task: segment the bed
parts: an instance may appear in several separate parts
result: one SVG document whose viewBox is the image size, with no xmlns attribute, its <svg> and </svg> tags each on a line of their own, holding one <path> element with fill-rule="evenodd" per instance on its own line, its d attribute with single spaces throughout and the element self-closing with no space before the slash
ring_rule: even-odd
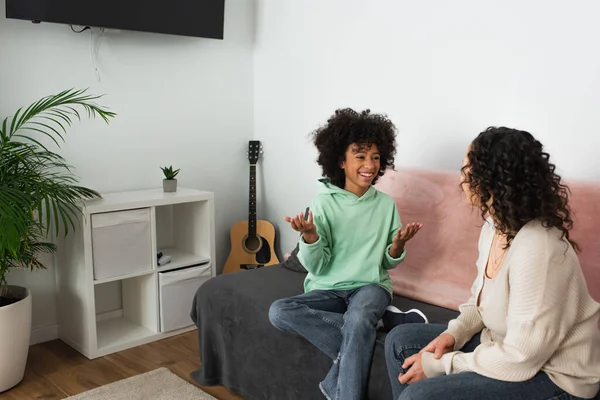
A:
<svg viewBox="0 0 600 400">
<path fill-rule="evenodd" d="M 200 348 L 201 368 L 191 374 L 192 378 L 202 386 L 222 385 L 248 400 L 265 400 L 284 399 L 303 400 L 324 398 L 317 386 L 330 369 L 332 361 L 302 337 L 279 331 L 270 324 L 267 313 L 272 302 L 280 298 L 301 294 L 306 272 L 297 259 L 297 248 L 284 263 L 263 268 L 219 275 L 205 283 L 199 288 L 193 300 L 192 318 L 197 327 Z M 383 349 L 386 332 L 378 331 L 368 388 L 368 398 L 374 400 L 391 400 L 391 390 L 386 369 Z M 394 295 L 393 304 L 400 309 L 418 308 L 424 311 L 432 323 L 445 323 L 457 315 L 456 311 Z"/>
</svg>

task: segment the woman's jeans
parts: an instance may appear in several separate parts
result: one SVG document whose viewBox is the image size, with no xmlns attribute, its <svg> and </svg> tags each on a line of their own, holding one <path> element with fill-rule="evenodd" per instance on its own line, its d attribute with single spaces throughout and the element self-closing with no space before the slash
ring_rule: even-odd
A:
<svg viewBox="0 0 600 400">
<path fill-rule="evenodd" d="M 391 301 L 391 294 L 377 284 L 371 284 L 352 290 L 316 290 L 296 296 L 275 301 L 271 306 L 269 312 L 269 319 L 274 326 L 283 331 L 296 333 L 301 335 L 333 360 L 333 364 L 329 372 L 320 385 L 321 390 L 328 400 L 360 400 L 364 398 L 375 344 L 377 325 Z"/>
<path fill-rule="evenodd" d="M 565 400 L 580 399 L 567 393 L 554 384 L 544 372 L 540 372 L 531 379 L 521 382 L 511 382 L 498 380 L 486 377 L 473 372 L 467 372 L 424 379 L 411 384 L 401 384 L 398 379 L 399 374 L 407 372 L 401 368 L 405 359 L 417 353 L 434 339 L 447 329 L 447 325 L 431 324 L 405 324 L 397 326 L 389 332 L 386 338 L 385 353 L 389 377 L 392 388 L 394 400 L 441 399 L 484 400 Z M 460 351 L 464 352 L 472 352 L 480 343 L 480 334 L 476 334 Z"/>
</svg>

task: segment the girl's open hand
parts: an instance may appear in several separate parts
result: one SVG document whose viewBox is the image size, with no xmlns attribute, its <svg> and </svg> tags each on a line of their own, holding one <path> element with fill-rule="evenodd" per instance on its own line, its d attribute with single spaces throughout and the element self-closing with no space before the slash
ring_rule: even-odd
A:
<svg viewBox="0 0 600 400">
<path fill-rule="evenodd" d="M 398 230 L 393 240 L 393 244 L 394 243 L 402 247 L 403 247 L 406 242 L 414 237 L 423 226 L 421 223 L 408 223 L 405 227 L 398 229 Z"/>
<path fill-rule="evenodd" d="M 303 213 L 300 213 L 295 216 L 291 218 L 287 216 L 284 218 L 286 222 L 290 223 L 291 227 L 295 230 L 301 233 L 316 233 L 316 227 L 313 222 L 313 218 L 312 211 L 309 211 L 308 219 L 305 219 Z"/>
<path fill-rule="evenodd" d="M 399 228 L 392 240 L 392 244 L 389 253 L 392 258 L 397 258 L 401 255 L 404 250 L 406 242 L 414 237 L 418 231 L 422 228 L 422 223 L 410 223 L 403 228 Z"/>
</svg>

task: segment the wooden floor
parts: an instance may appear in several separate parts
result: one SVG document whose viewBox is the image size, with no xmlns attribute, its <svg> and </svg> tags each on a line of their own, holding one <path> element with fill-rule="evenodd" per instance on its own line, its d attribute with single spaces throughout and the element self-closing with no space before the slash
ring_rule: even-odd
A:
<svg viewBox="0 0 600 400">
<path fill-rule="evenodd" d="M 189 377 L 190 372 L 200 367 L 198 348 L 197 330 L 92 360 L 88 359 L 61 341 L 57 340 L 31 346 L 25 376 L 22 382 L 10 390 L 0 393 L 0 400 L 61 399 L 119 380 L 153 370 L 162 367 L 166 367 L 179 376 L 194 384 Z M 201 388 L 220 400 L 244 400 L 222 387 Z"/>
</svg>

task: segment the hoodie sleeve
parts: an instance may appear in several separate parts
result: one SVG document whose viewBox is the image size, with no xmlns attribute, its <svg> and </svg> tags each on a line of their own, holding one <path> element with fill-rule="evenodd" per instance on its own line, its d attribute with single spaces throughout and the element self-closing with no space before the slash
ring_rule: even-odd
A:
<svg viewBox="0 0 600 400">
<path fill-rule="evenodd" d="M 313 221 L 316 226 L 318 235 L 318 240 L 311 244 L 306 243 L 301 235 L 299 245 L 298 258 L 301 263 L 306 269 L 306 270 L 314 275 L 319 275 L 325 272 L 329 263 L 331 256 L 330 229 L 317 197 L 310 206 L 313 214 Z"/>
<path fill-rule="evenodd" d="M 406 258 L 406 245 L 401 254 L 398 258 L 394 258 L 390 256 L 389 252 L 392 244 L 393 239 L 397 232 L 402 226 L 398 211 L 395 202 L 393 202 L 392 220 L 389 233 L 388 232 L 387 244 L 382 264 L 383 268 L 387 270 L 393 269 Z"/>
</svg>

